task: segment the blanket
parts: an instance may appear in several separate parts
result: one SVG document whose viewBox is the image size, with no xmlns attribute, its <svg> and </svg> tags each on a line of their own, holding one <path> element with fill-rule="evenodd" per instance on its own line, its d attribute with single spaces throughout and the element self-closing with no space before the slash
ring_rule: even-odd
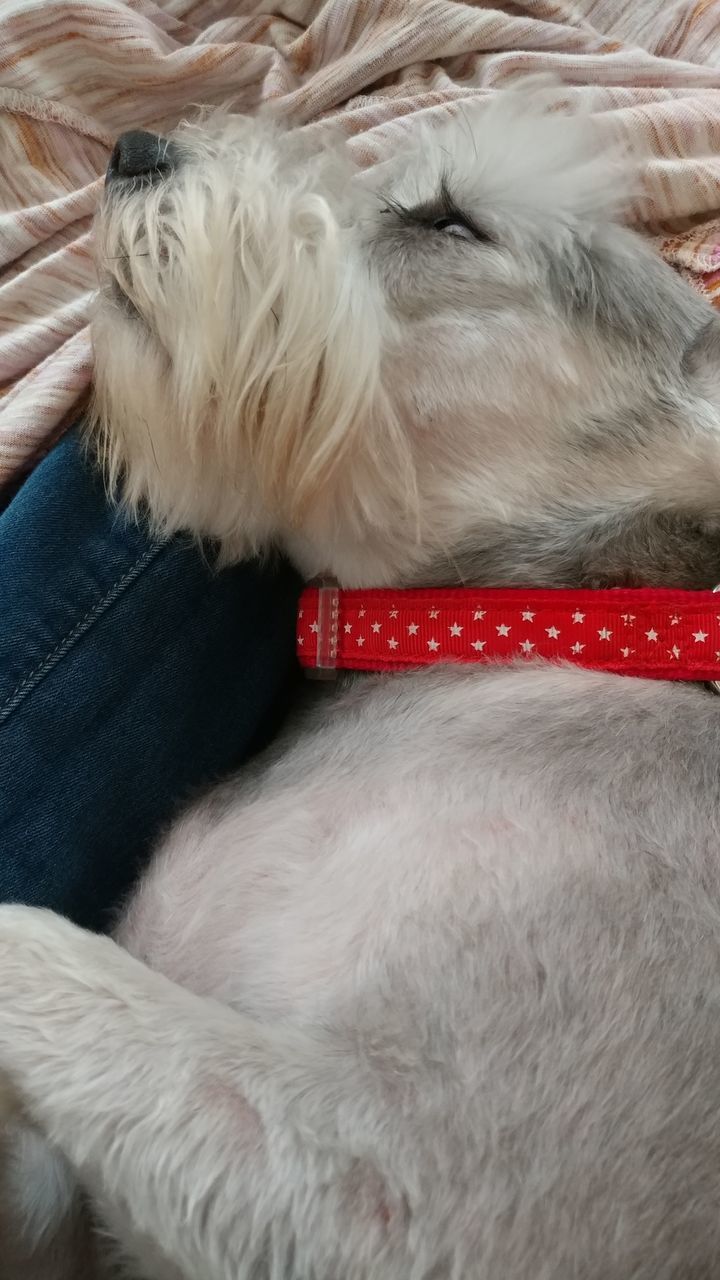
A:
<svg viewBox="0 0 720 1280">
<path fill-rule="evenodd" d="M 378 0 L 0 0 L 0 488 L 10 491 L 82 409 L 92 378 L 92 354 L 89 324 L 95 280 L 91 251 L 92 221 L 115 135 L 133 126 L 165 131 L 199 105 L 221 105 L 251 113 L 263 102 L 281 97 L 290 117 L 305 128 L 332 117 L 362 164 L 375 164 L 395 150 L 418 115 L 439 119 L 471 100 L 481 106 L 492 94 L 531 72 L 554 72 L 566 106 L 583 105 L 644 159 L 645 181 L 627 217 L 658 242 L 659 251 L 713 301 L 720 298 L 720 0 Z"/>
</svg>

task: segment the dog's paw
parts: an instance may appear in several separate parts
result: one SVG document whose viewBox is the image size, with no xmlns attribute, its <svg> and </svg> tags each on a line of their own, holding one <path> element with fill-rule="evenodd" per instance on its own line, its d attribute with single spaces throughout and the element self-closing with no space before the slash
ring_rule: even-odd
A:
<svg viewBox="0 0 720 1280">
<path fill-rule="evenodd" d="M 90 963 L 93 956 L 99 957 L 116 948 L 109 939 L 89 932 L 75 925 L 65 918 L 49 910 L 10 904 L 0 906 L 0 1007 L 8 999 L 22 990 L 32 991 L 47 985 L 50 975 L 69 974 Z"/>
<path fill-rule="evenodd" d="M 0 1021 L 7 1017 L 8 1012 L 18 999 L 41 987 L 47 987 L 48 972 L 53 954 L 57 952 L 63 933 L 70 927 L 67 922 L 49 912 L 23 906 L 10 904 L 0 906 Z"/>
<path fill-rule="evenodd" d="M 66 1041 L 92 988 L 94 975 L 102 967 L 104 954 L 115 946 L 109 940 L 90 934 L 50 911 L 14 905 L 1 905 L 0 910 L 0 1082 L 10 1080 L 21 1092 L 24 1087 L 23 1070 L 36 1053 L 49 1051 L 54 1041 Z M 0 1085 L 4 1093 L 8 1085 Z"/>
<path fill-rule="evenodd" d="M 49 910 L 15 904 L 1 904 L 0 909 L 0 947 L 10 947 L 16 945 L 35 945 L 44 939 L 48 941 L 76 931 L 76 927 L 63 917 Z M 2 978 L 0 970 L 0 983 Z"/>
</svg>

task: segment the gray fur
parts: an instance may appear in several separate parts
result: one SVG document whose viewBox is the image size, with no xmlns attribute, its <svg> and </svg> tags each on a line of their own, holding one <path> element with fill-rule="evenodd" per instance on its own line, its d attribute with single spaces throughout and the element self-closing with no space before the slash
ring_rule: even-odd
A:
<svg viewBox="0 0 720 1280">
<path fill-rule="evenodd" d="M 418 574 L 418 584 L 451 586 L 457 584 L 493 587 L 534 584 L 546 588 L 668 586 L 692 590 L 713 589 L 720 581 L 720 510 L 713 517 L 644 509 L 609 516 L 557 510 L 548 513 L 546 519 L 524 524 L 517 522 L 510 527 L 481 525 L 469 532 L 466 545 L 453 548 L 452 555 Z"/>
</svg>

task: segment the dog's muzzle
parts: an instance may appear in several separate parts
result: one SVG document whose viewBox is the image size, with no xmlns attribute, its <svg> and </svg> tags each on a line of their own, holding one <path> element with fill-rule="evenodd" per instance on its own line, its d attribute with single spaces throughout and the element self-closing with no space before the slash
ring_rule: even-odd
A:
<svg viewBox="0 0 720 1280">
<path fill-rule="evenodd" d="M 112 152 L 106 174 L 106 186 L 111 188 L 121 184 L 131 183 L 135 186 L 154 184 L 167 178 L 176 167 L 179 159 L 177 146 L 171 141 L 153 133 L 141 130 L 131 130 L 120 135 Z"/>
</svg>

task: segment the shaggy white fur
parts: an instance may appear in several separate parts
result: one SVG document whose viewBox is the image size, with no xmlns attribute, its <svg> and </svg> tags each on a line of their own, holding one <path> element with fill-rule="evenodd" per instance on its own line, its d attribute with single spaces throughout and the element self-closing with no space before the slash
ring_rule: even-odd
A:
<svg viewBox="0 0 720 1280">
<path fill-rule="evenodd" d="M 380 366 L 391 323 L 382 313 L 379 285 L 369 275 L 354 231 L 352 169 L 347 154 L 329 144 L 313 152 L 273 124 L 222 115 L 178 134 L 185 159 L 171 185 L 158 185 L 140 200 L 110 201 L 100 222 L 100 255 L 109 250 L 113 284 L 137 312 L 152 323 L 152 340 L 143 324 L 117 325 L 117 308 L 101 307 L 94 326 L 98 362 L 97 401 L 100 424 L 116 423 L 102 438 L 109 477 L 114 481 L 131 455 L 126 494 L 131 502 L 149 499 L 151 509 L 166 529 L 188 528 L 222 538 L 225 556 L 263 549 L 280 519 L 299 524 L 322 504 L 326 515 L 377 525 L 398 502 L 398 491 L 389 492 L 386 476 L 410 471 L 410 454 L 381 383 Z M 201 466 L 207 481 L 200 487 L 192 479 Z M 373 449 L 359 438 L 372 427 Z M 102 359 L 107 347 L 115 351 L 113 360 Z"/>
<path fill-rule="evenodd" d="M 261 762 L 193 807 L 166 836 L 112 940 L 93 937 L 46 913 L 0 907 L 0 1067 L 32 1121 L 89 1195 L 95 1216 L 142 1280 L 703 1280 L 720 1272 L 720 865 L 720 704 L 705 691 L 525 663 L 521 669 L 439 669 L 387 679 L 361 678 L 318 701 Z M 225 559 L 277 545 L 306 572 L 332 571 L 343 585 L 494 583 L 714 585 L 720 575 L 720 395 L 717 323 L 704 303 L 615 219 L 618 165 L 577 121 L 546 109 L 545 90 L 504 95 L 482 132 L 468 115 L 374 173 L 356 175 L 332 140 L 311 144 L 271 122 L 212 118 L 155 144 L 156 166 L 114 173 L 100 218 L 97 425 L 109 476 L 162 527 L 217 537 Z M 48 1233 L 37 1232 L 23 1263 L 43 1275 Z"/>
</svg>

